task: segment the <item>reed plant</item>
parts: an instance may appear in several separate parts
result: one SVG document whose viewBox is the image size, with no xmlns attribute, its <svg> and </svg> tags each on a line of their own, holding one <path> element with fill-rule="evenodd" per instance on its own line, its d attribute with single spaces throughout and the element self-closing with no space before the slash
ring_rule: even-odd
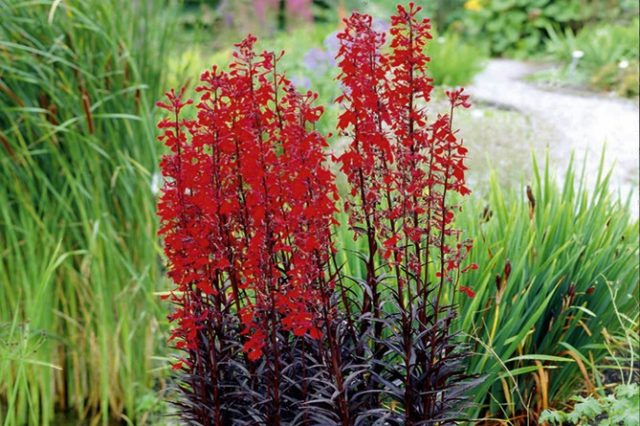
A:
<svg viewBox="0 0 640 426">
<path fill-rule="evenodd" d="M 476 242 L 469 258 L 481 267 L 468 273 L 477 295 L 474 299 L 458 298 L 461 314 L 457 326 L 470 336 L 475 353 L 468 372 L 485 375 L 486 379 L 476 391 L 475 417 L 506 418 L 517 424 L 535 420 L 542 410 L 560 406 L 581 390 L 593 395 L 601 381 L 601 364 L 608 354 L 607 337 L 625 332 L 618 316 L 633 317 L 638 305 L 638 221 L 630 215 L 629 204 L 611 194 L 609 179 L 601 164 L 593 186 L 587 186 L 584 169 L 580 175 L 572 164 L 564 175 L 564 182 L 561 186 L 551 174 L 548 161 L 542 169 L 534 162 L 533 184 L 516 193 L 505 194 L 494 178 L 486 206 L 479 203 L 459 216 L 460 228 L 469 230 Z"/>
<path fill-rule="evenodd" d="M 173 25 L 166 1 L 43 1 L 1 0 L 0 7 L 0 340 L 0 419 L 5 425 L 24 424 L 51 425 L 57 411 L 107 424 L 110 417 L 131 424 L 141 424 L 144 415 L 137 408 L 140 398 L 150 393 L 155 385 L 152 356 L 159 340 L 163 313 L 153 293 L 161 286 L 161 265 L 155 235 L 154 197 L 151 187 L 157 157 L 152 100 L 159 96 L 157 88 L 163 86 L 167 44 Z"/>
</svg>

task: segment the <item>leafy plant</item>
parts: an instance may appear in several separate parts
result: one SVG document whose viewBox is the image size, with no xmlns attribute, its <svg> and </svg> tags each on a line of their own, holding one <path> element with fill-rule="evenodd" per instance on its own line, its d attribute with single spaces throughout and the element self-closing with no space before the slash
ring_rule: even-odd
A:
<svg viewBox="0 0 640 426">
<path fill-rule="evenodd" d="M 573 397 L 573 406 L 569 409 L 563 411 L 555 410 L 545 410 L 540 417 L 540 421 L 545 421 L 551 424 L 592 424 L 596 422 L 603 425 L 638 425 L 640 421 L 640 393 L 637 382 L 637 356 L 640 345 L 638 338 L 639 319 L 640 315 L 637 311 L 627 313 L 621 312 L 617 306 L 611 306 L 616 314 L 618 325 L 612 335 L 604 331 L 604 343 L 610 355 L 607 359 L 598 369 L 606 379 L 607 384 L 600 387 L 594 395 Z M 617 383 L 612 391 L 604 392 L 612 383 Z M 615 290 L 609 285 L 609 292 L 615 297 Z M 613 370 L 617 375 L 610 374 Z"/>
<path fill-rule="evenodd" d="M 622 331 L 617 312 L 633 312 L 636 306 L 638 278 L 638 259 L 637 221 L 631 218 L 627 204 L 612 199 L 609 190 L 609 177 L 600 170 L 592 193 L 588 192 L 584 174 L 578 178 L 572 166 L 567 170 L 561 189 L 554 182 L 547 165 L 542 171 L 534 164 L 535 182 L 521 197 L 513 193 L 507 198 L 494 179 L 487 206 L 478 205 L 459 216 L 459 226 L 477 237 L 477 249 L 472 250 L 469 259 L 481 267 L 469 273 L 468 280 L 474 283 L 474 299 L 458 298 L 461 315 L 455 326 L 467 333 L 474 341 L 469 373 L 487 373 L 486 380 L 477 388 L 476 401 L 481 404 L 471 415 L 486 418 L 535 419 L 544 409 L 562 404 L 584 387 L 592 393 L 598 379 L 595 368 L 608 354 L 604 336 Z"/>
<path fill-rule="evenodd" d="M 427 45 L 426 50 L 431 59 L 428 67 L 430 76 L 433 78 L 435 85 L 453 87 L 470 83 L 475 75 L 483 69 L 486 56 L 485 50 L 483 46 L 473 45 L 466 42 L 461 39 L 460 35 L 452 31 L 439 36 L 434 32 L 432 41 Z"/>
<path fill-rule="evenodd" d="M 564 29 L 577 26 L 590 17 L 590 8 L 586 7 L 584 0 L 481 0 L 466 3 L 473 3 L 473 7 L 468 7 L 468 12 L 462 22 L 464 31 L 471 37 L 488 42 L 491 54 L 502 55 L 528 56 L 542 50 L 547 36 L 547 28 L 551 27 Z"/>
<path fill-rule="evenodd" d="M 158 103 L 172 115 L 158 124 L 165 132 L 161 138 L 173 152 L 162 161 L 165 184 L 159 210 L 167 255 L 171 263 L 170 277 L 178 284 L 178 293 L 173 293 L 172 300 L 178 307 L 171 317 L 177 325 L 172 335 L 177 347 L 186 351 L 186 357 L 174 366 L 187 372 L 189 387 L 182 387 L 192 404 L 182 412 L 184 416 L 202 422 L 212 418 L 215 424 L 243 418 L 231 413 L 238 403 L 221 391 L 229 385 L 224 380 L 240 379 L 240 373 L 231 371 L 244 359 L 254 393 L 265 385 L 267 402 L 258 407 L 265 422 L 276 425 L 295 413 L 287 404 L 282 375 L 288 364 L 281 363 L 294 349 L 284 342 L 307 335 L 317 339 L 320 334 L 320 312 L 325 323 L 329 320 L 329 287 L 324 275 L 328 259 L 331 216 L 334 211 L 331 173 L 323 166 L 325 138 L 311 129 L 322 109 L 312 106 L 313 94 L 300 95 L 277 69 L 279 58 L 266 52 L 259 56 L 254 53 L 255 38 L 250 36 L 239 44 L 228 73 L 215 68 L 201 76 L 198 120 L 180 120 L 183 94 L 168 93 L 169 104 Z M 242 342 L 244 358 L 239 359 L 234 342 Z M 254 363 L 267 353 L 269 361 L 259 367 Z M 186 144 L 187 133 L 193 143 Z M 200 377 L 208 377 L 205 384 Z"/>
<path fill-rule="evenodd" d="M 562 33 L 549 29 L 550 38 L 546 48 L 549 56 L 563 64 L 561 75 L 565 80 L 582 82 L 602 90 L 614 90 L 622 95 L 630 96 L 638 94 L 638 78 L 639 73 L 638 64 L 639 58 L 638 47 L 640 43 L 640 22 L 637 18 L 626 24 L 603 24 L 586 27 L 577 33 L 567 29 Z"/>
<path fill-rule="evenodd" d="M 349 235 L 365 248 L 347 255 L 366 270 L 362 279 L 344 272 L 331 228 L 335 221 L 337 189 L 324 152 L 325 138 L 313 128 L 322 112 L 311 92 L 301 95 L 279 70 L 280 56 L 269 52 L 256 54 L 252 35 L 237 45 L 228 72 L 215 68 L 202 74 L 196 119 L 184 118 L 183 109 L 193 102 L 182 100 L 184 91 L 167 93 L 168 102 L 157 104 L 170 114 L 157 125 L 163 132 L 160 138 L 172 151 L 161 161 L 165 182 L 159 209 L 171 277 L 175 283 L 172 340 L 183 355 L 177 362 L 180 416 L 186 421 L 201 424 L 366 424 L 385 421 L 400 424 L 427 424 L 459 420 L 468 389 L 473 384 L 464 372 L 464 356 L 450 327 L 456 316 L 455 307 L 443 301 L 459 290 L 473 297 L 473 290 L 460 284 L 461 275 L 476 265 L 462 266 L 471 246 L 452 225 L 458 207 L 451 194 L 468 195 L 464 178 L 466 149 L 452 128 L 454 109 L 470 107 L 461 89 L 448 92 L 450 111 L 430 122 L 420 104 L 429 101 L 433 87 L 426 73 L 424 47 L 429 37 L 429 21 L 416 18 L 420 9 L 412 3 L 392 17 L 390 51 L 385 51 L 385 33 L 374 30 L 372 17 L 354 12 L 339 35 L 338 64 L 343 91 L 338 100 L 343 109 L 336 126 L 349 145 L 336 159 L 349 187 L 344 203 Z"/>
<path fill-rule="evenodd" d="M 640 406 L 640 391 L 636 383 L 630 384 L 621 384 L 616 387 L 613 393 L 606 396 L 607 397 L 597 399 L 591 396 L 587 397 L 575 397 L 576 403 L 572 410 L 568 412 L 549 410 L 542 413 L 540 421 L 558 425 L 569 424 L 582 425 L 597 421 L 599 425 L 608 426 L 620 425 L 629 426 L 636 426 L 640 424 L 640 415 L 638 407 Z"/>
<path fill-rule="evenodd" d="M 429 59 L 424 52 L 430 33 L 430 21 L 415 18 L 421 8 L 410 3 L 408 10 L 398 5 L 398 12 L 391 20 L 390 52 L 384 53 L 385 34 L 374 30 L 371 17 L 355 13 L 347 22 L 346 30 L 339 34 L 341 44 L 338 53 L 339 76 L 344 92 L 337 100 L 343 108 L 336 127 L 349 143 L 337 160 L 350 188 L 344 202 L 350 230 L 361 243 L 361 275 L 346 275 L 356 284 L 353 288 L 362 299 L 354 305 L 363 318 L 371 318 L 362 327 L 372 334 L 371 354 L 365 356 L 372 372 L 371 392 L 403 408 L 404 416 L 387 412 L 388 419 L 406 424 L 419 424 L 425 420 L 446 421 L 456 418 L 465 387 L 460 352 L 453 350 L 455 339 L 448 327 L 456 314 L 454 307 L 442 303 L 444 295 L 459 290 L 472 295 L 472 290 L 460 284 L 460 275 L 476 265 L 462 266 L 472 242 L 459 240 L 460 232 L 451 225 L 458 206 L 452 202 L 452 194 L 466 195 L 470 193 L 464 181 L 466 149 L 452 128 L 454 110 L 470 107 L 462 89 L 447 92 L 451 110 L 430 122 L 422 105 L 430 101 L 433 88 L 426 67 Z"/>
</svg>

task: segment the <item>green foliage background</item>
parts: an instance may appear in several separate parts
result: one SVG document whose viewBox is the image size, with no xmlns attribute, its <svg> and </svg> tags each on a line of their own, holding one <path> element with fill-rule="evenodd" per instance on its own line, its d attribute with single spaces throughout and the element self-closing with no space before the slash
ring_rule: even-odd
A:
<svg viewBox="0 0 640 426">
<path fill-rule="evenodd" d="M 159 343 L 164 345 L 160 330 L 164 321 L 155 291 L 161 288 L 161 263 L 155 235 L 156 221 L 150 184 L 158 158 L 152 109 L 165 84 L 165 63 L 173 24 L 165 1 L 43 1 L 1 0 L 0 5 L 0 282 L 0 414 L 6 424 L 51 424 L 56 411 L 72 411 L 80 418 L 87 416 L 106 424 L 110 412 L 132 423 L 139 423 L 137 404 L 144 395 L 158 390 L 158 375 L 150 372 L 163 364 L 153 360 Z"/>
</svg>

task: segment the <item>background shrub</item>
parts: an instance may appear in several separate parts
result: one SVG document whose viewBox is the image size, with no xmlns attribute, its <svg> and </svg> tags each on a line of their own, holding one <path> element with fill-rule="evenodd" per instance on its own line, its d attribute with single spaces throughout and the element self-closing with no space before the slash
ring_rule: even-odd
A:
<svg viewBox="0 0 640 426">
<path fill-rule="evenodd" d="M 640 342 L 638 333 L 640 313 L 629 313 L 621 312 L 615 305 L 611 307 L 616 313 L 620 327 L 619 333 L 611 335 L 607 333 L 603 343 L 609 352 L 609 356 L 605 362 L 602 369 L 605 373 L 603 380 L 599 385 L 595 394 L 577 395 L 562 405 L 567 407 L 562 410 L 545 410 L 540 417 L 540 422 L 545 421 L 551 424 L 596 424 L 608 426 L 619 425 L 629 426 L 638 425 L 640 421 L 638 410 L 640 406 L 640 392 L 637 382 L 638 378 L 635 366 L 640 347 Z"/>
<path fill-rule="evenodd" d="M 547 422 L 553 425 L 563 425 L 570 424 L 577 425 L 597 423 L 602 426 L 635 426 L 639 424 L 637 413 L 637 407 L 640 406 L 640 394 L 638 386 L 635 382 L 631 384 L 621 384 L 617 386 L 612 393 L 602 398 L 597 399 L 593 397 L 575 397 L 575 407 L 570 412 L 550 411 L 545 411 L 541 417 L 541 421 Z"/>
<path fill-rule="evenodd" d="M 623 96 L 638 95 L 639 55 L 638 47 L 640 43 L 640 20 L 636 18 L 626 23 L 604 23 L 587 27 L 577 32 L 567 28 L 563 33 L 549 29 L 550 38 L 546 45 L 546 49 L 550 57 L 560 62 L 563 66 L 557 73 L 556 78 L 590 85 L 595 88 L 602 90 L 612 90 Z"/>
<path fill-rule="evenodd" d="M 428 54 L 431 58 L 428 68 L 429 75 L 433 78 L 435 85 L 453 87 L 468 84 L 472 82 L 474 76 L 482 70 L 487 56 L 486 51 L 484 46 L 470 44 L 464 41 L 459 34 L 452 32 L 446 33 L 439 36 L 434 30 L 433 38 L 426 48 Z"/>
<path fill-rule="evenodd" d="M 600 4 L 599 0 L 592 1 L 582 0 L 471 0 L 464 5 L 469 11 L 462 22 L 464 29 L 471 37 L 479 39 L 489 44 L 491 53 L 497 55 L 513 55 L 521 57 L 531 55 L 541 50 L 548 35 L 547 28 L 551 27 L 563 29 L 568 28 L 579 28 L 588 20 L 593 18 L 600 9 L 595 5 Z"/>
</svg>

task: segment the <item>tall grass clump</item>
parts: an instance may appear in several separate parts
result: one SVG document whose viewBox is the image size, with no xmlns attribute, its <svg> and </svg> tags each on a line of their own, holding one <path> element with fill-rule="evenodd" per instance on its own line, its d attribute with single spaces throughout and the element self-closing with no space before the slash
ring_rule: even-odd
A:
<svg viewBox="0 0 640 426">
<path fill-rule="evenodd" d="M 640 392 L 638 384 L 638 355 L 640 348 L 640 313 L 637 309 L 631 312 L 621 312 L 615 304 L 612 308 L 615 312 L 619 323 L 618 333 L 606 334 L 603 344 L 607 349 L 609 355 L 605 360 L 601 369 L 604 373 L 602 382 L 598 382 L 597 392 L 589 396 L 575 395 L 563 408 L 546 410 L 540 417 L 540 422 L 545 421 L 551 424 L 592 424 L 596 422 L 601 425 L 636 425 L 640 420 Z M 616 291 L 610 287 L 611 292 Z"/>
<path fill-rule="evenodd" d="M 563 186 L 559 187 L 546 166 L 542 171 L 534 164 L 535 180 L 522 194 L 504 194 L 494 179 L 487 206 L 479 205 L 460 216 L 460 227 L 469 230 L 476 239 L 476 246 L 469 258 L 482 267 L 468 273 L 477 295 L 472 299 L 460 298 L 459 328 L 470 336 L 474 351 L 469 372 L 486 374 L 486 381 L 477 388 L 475 417 L 508 418 L 517 424 L 535 419 L 544 409 L 561 406 L 578 392 L 593 395 L 601 381 L 598 367 L 609 354 L 605 343 L 609 337 L 624 332 L 618 315 L 632 315 L 637 309 L 638 287 L 638 222 L 630 216 L 628 205 L 610 196 L 609 176 L 600 169 L 595 186 L 590 191 L 586 188 L 584 176 L 578 176 L 572 165 L 566 173 Z"/>
<path fill-rule="evenodd" d="M 109 418 L 140 424 L 139 397 L 147 396 L 154 385 L 151 361 L 158 332 L 159 308 L 151 293 L 159 286 L 160 272 L 155 236 L 154 198 L 150 186 L 157 157 L 150 99 L 158 98 L 157 88 L 162 86 L 166 45 L 172 26 L 165 1 L 83 1 L 79 2 L 0 0 L 0 418 L 4 424 L 52 424 L 56 411 L 106 424 Z"/>
</svg>

